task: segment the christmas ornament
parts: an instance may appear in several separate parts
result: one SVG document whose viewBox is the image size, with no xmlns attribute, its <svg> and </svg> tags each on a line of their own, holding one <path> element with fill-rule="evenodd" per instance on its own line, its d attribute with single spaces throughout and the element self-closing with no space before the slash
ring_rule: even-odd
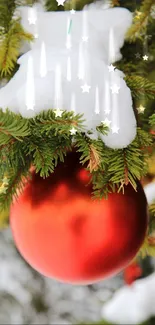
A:
<svg viewBox="0 0 155 325">
<path fill-rule="evenodd" d="M 136 119 L 133 111 L 131 93 L 125 82 L 123 73 L 117 69 L 111 70 L 111 64 L 121 59 L 120 49 L 123 44 L 125 35 L 132 22 L 132 14 L 127 10 L 123 8 L 112 8 L 105 10 L 94 6 L 92 7 L 87 6 L 85 10 L 76 12 L 74 16 L 66 11 L 62 12 L 48 12 L 38 11 L 37 18 L 37 28 L 38 38 L 33 42 L 31 51 L 19 57 L 18 64 L 20 65 L 19 69 L 6 86 L 0 90 L 0 107 L 4 110 L 8 107 L 13 112 L 18 113 L 27 118 L 33 117 L 42 111 L 46 111 L 50 108 L 69 111 L 73 110 L 77 113 L 83 114 L 85 121 L 85 131 L 92 131 L 88 136 L 96 138 L 100 135 L 105 144 L 109 147 L 114 148 L 123 148 L 130 144 L 134 139 L 136 135 Z M 22 8 L 22 23 L 24 28 L 28 31 L 34 33 L 34 26 L 28 23 L 28 8 L 25 6 L 25 12 Z M 103 121 L 108 119 L 109 123 L 109 130 L 106 136 L 100 134 L 96 131 L 96 127 Z"/>
<path fill-rule="evenodd" d="M 64 163 L 59 163 L 54 172 L 48 178 L 43 179 L 33 171 L 31 180 L 27 183 L 23 192 L 15 202 L 11 205 L 10 220 L 11 226 L 14 238 L 17 246 L 22 255 L 31 266 L 46 276 L 74 284 L 87 284 L 95 282 L 115 274 L 125 267 L 133 259 L 143 242 L 147 228 L 147 206 L 146 199 L 141 184 L 137 184 L 137 192 L 129 185 L 125 187 L 125 194 L 121 193 L 115 193 L 109 194 L 108 199 L 93 200 L 91 195 L 92 191 L 91 178 L 90 174 L 85 170 L 79 162 L 80 154 L 75 152 L 69 152 L 66 157 Z"/>
<path fill-rule="evenodd" d="M 128 266 L 124 271 L 124 280 L 126 284 L 130 285 L 137 279 L 142 275 L 142 268 L 137 264 L 139 263 L 134 262 Z"/>
</svg>

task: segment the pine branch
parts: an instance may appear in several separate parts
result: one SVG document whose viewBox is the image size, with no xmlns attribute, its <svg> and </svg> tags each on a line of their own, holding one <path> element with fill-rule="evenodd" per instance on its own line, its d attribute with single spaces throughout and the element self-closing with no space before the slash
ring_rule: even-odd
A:
<svg viewBox="0 0 155 325">
<path fill-rule="evenodd" d="M 45 141 L 40 142 L 40 138 L 32 139 L 28 139 L 26 144 L 25 147 L 26 154 L 32 156 L 33 162 L 33 166 L 35 167 L 36 173 L 40 172 L 40 176 L 44 178 L 48 177 L 50 173 L 53 173 L 56 166 L 59 160 L 63 162 L 64 161 L 64 157 L 69 149 L 70 151 L 71 149 L 71 144 L 72 146 L 71 139 L 67 141 L 62 138 L 60 139 L 56 137 L 55 138 L 54 135 L 52 140 L 47 138 L 46 139 Z"/>
<path fill-rule="evenodd" d="M 137 255 L 137 257 L 145 258 L 147 256 L 155 257 L 155 237 L 151 237 L 149 236 L 147 237 L 146 237 L 144 242 L 142 246 Z"/>
<path fill-rule="evenodd" d="M 58 6 L 58 2 L 55 0 L 45 0 L 45 7 L 47 11 L 64 11 L 64 7 L 62 6 Z"/>
<path fill-rule="evenodd" d="M 135 98 L 141 98 L 141 96 L 144 96 L 149 99 L 155 99 L 155 83 L 151 82 L 147 79 L 140 76 L 137 76 L 129 75 L 125 77 L 125 80 L 129 88 L 131 89 L 132 95 Z"/>
<path fill-rule="evenodd" d="M 149 218 L 150 216 L 149 224 L 149 228 L 148 232 L 149 230 L 149 235 L 152 235 L 155 231 L 155 202 L 153 203 L 149 206 Z"/>
<path fill-rule="evenodd" d="M 0 191 L 0 211 L 2 211 L 8 208 L 14 200 L 18 198 L 19 194 L 22 193 L 23 190 L 28 179 L 29 177 L 30 179 L 31 175 L 29 171 L 31 163 L 29 159 L 24 160 L 24 164 L 21 163 L 21 159 L 19 162 L 18 160 L 18 165 L 16 165 L 16 169 L 11 169 L 11 168 L 7 170 L 9 176 L 8 183 L 8 184 L 3 192 Z"/>
<path fill-rule="evenodd" d="M 54 110 L 47 110 L 49 111 L 44 111 L 42 112 L 34 118 L 30 119 L 29 121 L 31 129 L 31 132 L 36 136 L 41 134 L 42 136 L 44 135 L 61 136 L 59 135 L 69 136 L 71 127 L 75 127 L 77 131 L 80 130 L 84 129 L 84 124 L 83 126 L 84 119 L 82 119 L 82 114 L 78 114 L 74 116 L 74 112 L 70 112 L 64 111 L 61 118 L 59 117 L 55 117 L 55 115 Z"/>
<path fill-rule="evenodd" d="M 139 11 L 136 12 L 133 20 L 133 24 L 132 25 L 128 31 L 125 39 L 131 42 L 136 42 L 134 41 L 138 38 L 141 38 L 141 34 L 145 33 L 146 28 L 151 10 L 152 7 L 154 3 L 154 0 L 144 0 L 139 10 Z"/>
<path fill-rule="evenodd" d="M 153 127 L 155 127 L 155 113 L 151 115 L 149 119 L 149 124 Z"/>
<path fill-rule="evenodd" d="M 83 9 L 85 6 L 90 4 L 94 2 L 94 0 L 69 0 L 65 2 L 64 6 L 65 10 L 69 10 L 74 9 L 78 11 Z"/>
<path fill-rule="evenodd" d="M 119 0 L 111 0 L 110 3 L 111 7 L 120 6 Z"/>
<path fill-rule="evenodd" d="M 12 19 L 14 11 L 15 11 L 16 5 L 16 1 L 14 0 L 0 0 L 0 26 L 4 28 L 4 32 L 7 33 L 9 29 L 10 23 Z"/>
<path fill-rule="evenodd" d="M 12 70 L 13 70 L 18 57 L 22 41 L 31 41 L 33 40 L 33 36 L 29 33 L 25 32 L 19 21 L 15 20 L 12 20 L 11 24 L 10 22 L 10 27 L 7 33 L 3 35 L 3 37 L 1 41 L 0 54 L 0 72 L 2 77 L 4 77 L 8 74 L 11 74 Z"/>
<path fill-rule="evenodd" d="M 16 118 L 13 117 L 15 117 L 13 113 L 8 110 L 7 109 L 7 114 L 5 113 L 0 109 L 0 148 L 2 149 L 1 145 L 2 146 L 7 144 L 14 139 L 18 139 L 16 140 L 20 141 L 24 140 L 22 138 L 30 134 L 29 124 L 28 120 L 27 120 L 23 118 L 19 115 L 16 115 Z"/>
<path fill-rule="evenodd" d="M 43 111 L 38 115 L 33 118 L 27 119 L 6 110 L 5 113 L 0 110 L 0 131 L 1 137 L 0 150 L 0 176 L 9 175 L 14 179 L 21 167 L 28 173 L 28 166 L 33 165 L 41 177 L 48 177 L 49 173 L 53 172 L 59 160 L 63 161 L 68 149 L 71 150 L 73 143 L 77 151 L 81 152 L 81 157 L 80 161 L 92 174 L 93 195 L 97 197 L 107 196 L 109 192 L 117 190 L 130 182 L 136 190 L 136 181 L 142 177 L 146 171 L 146 158 L 148 158 L 148 150 L 146 150 L 152 143 L 152 136 L 142 130 L 137 129 L 137 137 L 127 148 L 116 150 L 107 148 L 100 138 L 100 134 L 106 134 L 107 128 L 103 123 L 96 128 L 99 136 L 97 140 L 93 140 L 89 135 L 90 131 L 86 132 L 83 123 L 82 115 L 74 115 L 74 112 L 70 112 L 64 111 L 61 117 L 57 117 L 54 110 Z M 10 192 L 6 191 L 5 195 L 0 198 L 0 203 L 5 202 L 4 197 L 8 198 Z M 73 137 L 70 132 L 73 125 L 76 133 Z M 15 192 L 15 187 L 13 186 L 13 192 Z"/>
</svg>

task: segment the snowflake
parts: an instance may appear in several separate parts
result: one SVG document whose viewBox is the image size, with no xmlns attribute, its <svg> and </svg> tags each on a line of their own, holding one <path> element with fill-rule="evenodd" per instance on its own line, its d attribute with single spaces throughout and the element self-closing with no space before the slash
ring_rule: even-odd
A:
<svg viewBox="0 0 155 325">
<path fill-rule="evenodd" d="M 153 5 L 151 11 L 151 13 L 150 14 L 153 19 L 155 19 L 155 5 Z"/>
</svg>

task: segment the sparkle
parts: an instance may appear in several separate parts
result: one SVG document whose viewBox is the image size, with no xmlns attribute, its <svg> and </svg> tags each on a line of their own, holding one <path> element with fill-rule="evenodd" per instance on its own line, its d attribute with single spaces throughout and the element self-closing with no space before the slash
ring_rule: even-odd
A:
<svg viewBox="0 0 155 325">
<path fill-rule="evenodd" d="M 71 130 L 70 128 L 70 131 L 71 135 L 75 135 L 77 131 L 73 126 Z"/>
<path fill-rule="evenodd" d="M 138 11 L 136 11 L 136 18 L 139 19 L 140 19 L 140 18 L 142 14 L 142 12 Z"/>
<path fill-rule="evenodd" d="M 60 110 L 59 107 L 56 111 L 55 109 L 54 111 L 56 117 L 61 117 L 63 112 L 63 110 Z"/>
<path fill-rule="evenodd" d="M 30 25 L 35 25 L 37 20 L 35 17 L 29 17 L 28 20 Z"/>
<path fill-rule="evenodd" d="M 84 86 L 81 86 L 83 94 L 84 93 L 87 93 L 85 92 L 89 93 L 91 86 L 90 86 L 86 84 L 82 85 Z"/>
<path fill-rule="evenodd" d="M 4 185 L 8 185 L 9 183 L 8 178 L 5 176 L 3 179 L 3 183 Z"/>
<path fill-rule="evenodd" d="M 140 53 L 136 53 L 135 55 L 137 59 L 140 59 L 141 56 Z"/>
<path fill-rule="evenodd" d="M 108 65 L 109 72 L 114 72 L 115 68 L 112 64 L 109 66 Z"/>
<path fill-rule="evenodd" d="M 69 11 L 71 12 L 70 13 L 73 15 L 77 12 L 73 9 Z"/>
<path fill-rule="evenodd" d="M 119 128 L 120 127 L 117 127 L 116 125 L 111 128 L 113 135 L 114 133 L 118 134 Z"/>
<path fill-rule="evenodd" d="M 116 84 L 115 84 L 109 88 L 112 90 L 112 94 L 118 94 L 120 89 L 120 87 Z"/>
<path fill-rule="evenodd" d="M 144 61 L 147 61 L 148 59 L 148 55 L 144 55 L 143 58 Z"/>
<path fill-rule="evenodd" d="M 144 113 L 145 109 L 146 108 L 142 105 L 141 105 L 137 108 L 138 114 L 143 113 Z"/>
<path fill-rule="evenodd" d="M 107 108 L 104 110 L 105 114 L 109 115 L 110 114 L 110 110 L 111 109 Z"/>
<path fill-rule="evenodd" d="M 30 25 L 35 25 L 37 20 L 37 14 L 35 9 L 33 8 L 29 8 L 28 13 L 28 20 Z"/>
<path fill-rule="evenodd" d="M 58 6 L 62 5 L 63 7 L 64 5 L 65 0 L 56 0 L 58 4 Z"/>
<path fill-rule="evenodd" d="M 104 120 L 100 122 L 102 123 L 109 127 L 111 123 L 111 121 L 107 118 Z"/>
<path fill-rule="evenodd" d="M 1 185 L 0 188 L 0 194 L 3 194 L 4 193 L 5 195 L 6 191 L 6 187 L 3 186 L 5 185 Z"/>
<path fill-rule="evenodd" d="M 88 42 L 89 37 L 87 36 L 83 36 L 82 38 L 83 42 Z"/>
</svg>

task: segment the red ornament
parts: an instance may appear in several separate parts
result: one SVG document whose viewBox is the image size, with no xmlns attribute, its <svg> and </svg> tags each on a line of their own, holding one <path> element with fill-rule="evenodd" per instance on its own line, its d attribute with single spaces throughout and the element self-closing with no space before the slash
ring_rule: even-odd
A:
<svg viewBox="0 0 155 325">
<path fill-rule="evenodd" d="M 73 152 L 68 153 L 64 163 L 59 163 L 55 170 L 55 172 L 45 179 L 41 178 L 34 170 L 32 173 L 32 180 L 27 183 L 23 192 L 16 201 L 12 204 L 10 218 L 13 235 L 17 246 L 22 255 L 29 264 L 45 276 L 51 277 L 61 281 L 76 284 L 87 284 L 95 282 L 115 274 L 124 268 L 133 259 L 143 242 L 146 233 L 148 220 L 147 215 L 147 204 L 144 192 L 140 183 L 138 183 L 137 193 L 131 185 L 125 186 L 125 194 L 119 193 L 113 193 L 108 195 L 108 200 L 93 200 L 91 196 L 92 190 L 91 184 L 87 185 L 90 177 L 79 162 L 79 153 Z"/>
<path fill-rule="evenodd" d="M 124 271 L 124 280 L 126 283 L 126 284 L 130 285 L 137 279 L 142 275 L 142 268 L 137 264 L 139 263 L 134 262 L 128 266 Z"/>
</svg>

